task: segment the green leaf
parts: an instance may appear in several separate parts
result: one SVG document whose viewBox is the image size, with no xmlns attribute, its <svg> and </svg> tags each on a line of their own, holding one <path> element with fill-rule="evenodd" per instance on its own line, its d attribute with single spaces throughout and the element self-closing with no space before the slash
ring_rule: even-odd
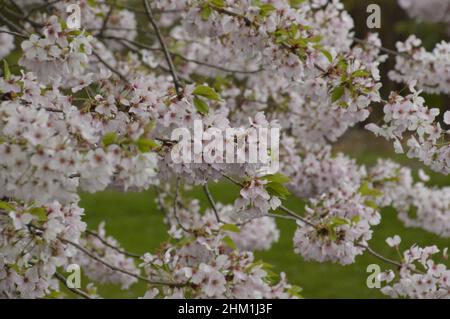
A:
<svg viewBox="0 0 450 319">
<path fill-rule="evenodd" d="M 341 86 L 337 87 L 333 90 L 331 98 L 333 103 L 341 99 L 342 97 L 345 93 L 345 87 Z"/>
<path fill-rule="evenodd" d="M 370 187 L 368 182 L 366 181 L 361 185 L 359 189 L 359 193 L 364 196 L 369 196 L 378 197 L 383 195 L 384 194 L 380 191 L 376 189 L 374 189 Z"/>
<path fill-rule="evenodd" d="M 194 89 L 193 94 L 195 95 L 204 97 L 210 100 L 220 101 L 220 97 L 219 96 L 211 87 L 204 85 L 199 85 Z"/>
<path fill-rule="evenodd" d="M 201 16 L 202 20 L 207 21 L 212 13 L 212 8 L 209 6 L 207 5 L 203 7 L 201 11 Z"/>
<path fill-rule="evenodd" d="M 303 298 L 303 297 L 300 293 L 304 290 L 300 287 L 295 285 L 292 285 L 291 288 L 289 288 L 287 292 L 292 296 L 299 298 Z"/>
<path fill-rule="evenodd" d="M 317 35 L 318 36 L 314 36 L 309 38 L 304 39 L 308 42 L 312 42 L 316 43 L 320 42 L 323 38 L 324 37 Z"/>
<path fill-rule="evenodd" d="M 4 201 L 1 201 L 0 199 L 0 209 L 8 211 L 12 211 L 16 209 L 11 205 L 8 203 Z"/>
<path fill-rule="evenodd" d="M 223 242 L 227 245 L 234 250 L 238 249 L 237 248 L 237 247 L 233 240 L 228 236 L 227 236 L 223 238 Z"/>
<path fill-rule="evenodd" d="M 194 105 L 195 107 L 198 112 L 203 115 L 207 115 L 209 111 L 209 107 L 207 103 L 201 99 L 197 97 L 194 97 L 194 101 L 193 99 Z"/>
<path fill-rule="evenodd" d="M 104 146 L 108 146 L 112 144 L 116 144 L 117 142 L 118 137 L 116 133 L 114 132 L 108 132 L 110 133 L 106 133 L 103 137 L 102 142 Z"/>
<path fill-rule="evenodd" d="M 352 74 L 353 77 L 366 77 L 370 75 L 370 73 L 368 71 L 364 70 L 356 70 L 358 71 L 354 71 Z"/>
<path fill-rule="evenodd" d="M 87 2 L 89 5 L 90 6 L 95 8 L 96 6 L 97 8 L 96 0 L 87 0 Z"/>
<path fill-rule="evenodd" d="M 369 207 L 375 209 L 379 208 L 378 207 L 378 206 L 374 201 L 366 200 L 364 204 Z"/>
<path fill-rule="evenodd" d="M 356 224 L 361 220 L 361 216 L 360 215 L 356 215 L 351 218 L 352 223 Z"/>
<path fill-rule="evenodd" d="M 144 153 L 148 152 L 152 150 L 160 148 L 160 145 L 156 142 L 154 140 L 143 138 L 139 138 L 139 140 L 135 142 L 135 143 L 140 151 Z"/>
<path fill-rule="evenodd" d="M 47 218 L 47 213 L 45 209 L 42 207 L 36 207 L 34 208 L 33 208 L 28 211 L 30 214 L 35 216 L 38 217 L 39 221 L 46 221 L 48 217 Z"/>
<path fill-rule="evenodd" d="M 241 230 L 240 229 L 237 225 L 233 224 L 225 224 L 221 226 L 220 229 L 226 231 L 234 232 L 236 233 L 240 233 Z"/>
<path fill-rule="evenodd" d="M 333 61 L 333 57 L 331 53 L 327 50 L 325 49 L 321 49 L 320 51 L 329 61 L 331 64 Z"/>
<path fill-rule="evenodd" d="M 301 4 L 306 1 L 304 0 L 289 0 L 289 3 L 291 7 L 296 8 Z"/>
<path fill-rule="evenodd" d="M 216 7 L 221 8 L 225 7 L 225 1 L 223 0 L 211 0 L 208 2 L 212 3 L 210 4 Z"/>
<path fill-rule="evenodd" d="M 269 194 L 276 196 L 282 199 L 286 199 L 287 196 L 291 194 L 290 193 L 284 185 L 280 183 L 276 182 L 270 182 L 265 187 Z"/>
<path fill-rule="evenodd" d="M 246 266 L 246 270 L 251 270 L 257 267 L 266 271 L 268 271 L 275 267 L 272 264 L 265 262 L 261 260 L 257 260 L 252 263 Z"/>
<path fill-rule="evenodd" d="M 334 227 L 331 227 L 328 229 L 329 233 L 328 231 L 328 236 L 332 241 L 336 241 L 337 239 L 337 235 L 335 229 L 334 231 Z"/>
<path fill-rule="evenodd" d="M 331 219 L 331 223 L 330 224 L 333 228 L 337 226 L 349 224 L 349 221 L 347 219 L 335 216 Z"/>
<path fill-rule="evenodd" d="M 259 6 L 260 8 L 260 16 L 265 17 L 269 15 L 272 11 L 276 10 L 274 6 L 272 4 L 268 3 L 264 3 Z"/>
<path fill-rule="evenodd" d="M 9 65 L 6 59 L 4 59 L 3 62 L 4 76 L 5 80 L 9 80 L 11 76 L 11 71 L 10 73 Z"/>
<path fill-rule="evenodd" d="M 281 173 L 278 173 L 274 174 L 270 174 L 262 177 L 261 179 L 267 180 L 271 182 L 275 182 L 283 184 L 284 183 L 286 183 L 290 181 L 290 178 L 287 176 Z"/>
</svg>

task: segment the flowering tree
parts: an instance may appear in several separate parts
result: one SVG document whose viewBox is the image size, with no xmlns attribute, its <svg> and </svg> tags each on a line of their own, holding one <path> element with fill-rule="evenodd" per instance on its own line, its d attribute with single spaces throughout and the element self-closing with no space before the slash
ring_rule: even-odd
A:
<svg viewBox="0 0 450 319">
<path fill-rule="evenodd" d="M 438 173 L 450 174 L 449 111 L 442 113 L 426 105 L 422 92 L 450 94 L 450 43 L 440 42 L 432 52 L 426 51 L 414 35 L 397 45 L 395 68 L 389 73 L 391 80 L 405 84 L 405 89 L 382 98 L 379 67 L 387 57 L 376 32 L 363 39 L 354 38 L 353 21 L 339 0 L 143 0 L 139 6 L 128 6 L 119 1 L 65 0 L 23 0 L 2 2 L 0 37 L 0 57 L 4 59 L 0 90 L 0 296 L 6 298 L 40 298 L 59 292 L 67 282 L 62 272 L 71 264 L 79 264 L 88 278 L 97 283 L 114 283 L 125 289 L 139 280 L 149 284 L 144 298 L 298 298 L 298 287 L 290 284 L 284 274 L 273 274 L 264 262 L 255 259 L 252 251 L 269 249 L 279 236 L 274 218 L 290 219 L 297 227 L 293 240 L 295 252 L 311 261 L 353 264 L 357 255 L 370 254 L 386 263 L 387 269 L 377 278 L 383 283 L 381 291 L 391 297 L 450 298 L 450 271 L 439 260 L 447 256 L 446 248 L 441 255 L 437 247 L 409 247 L 397 261 L 381 256 L 370 247 L 373 226 L 381 222 L 380 208 L 392 205 L 406 226 L 420 227 L 443 237 L 450 237 L 450 188 L 429 188 L 423 183 L 428 177 L 421 170 L 419 182 L 413 179 L 411 169 L 381 158 L 373 167 L 362 166 L 344 154 L 332 154 L 333 144 L 350 128 L 364 121 L 368 130 L 392 142 L 395 151 L 422 162 Z M 91 231 L 83 220 L 84 210 L 78 206 L 80 191 L 96 193 L 109 187 L 130 190 L 158 189 L 157 206 L 164 214 L 171 238 L 156 251 L 140 256 L 123 250 L 115 239 L 105 234 L 104 225 Z M 233 149 L 253 138 L 255 130 L 280 128 L 279 172 L 263 170 L 263 162 L 225 161 L 224 148 Z M 233 127 L 242 127 L 238 135 L 212 139 L 205 132 L 199 142 L 210 141 L 210 161 L 204 161 L 206 147 L 197 153 L 195 142 L 192 162 L 176 160 L 174 152 L 187 145 L 173 136 L 174 130 L 183 128 L 193 133 L 196 120 L 221 132 Z M 216 202 L 208 186 L 221 178 L 235 185 L 241 191 L 232 206 Z M 450 6 L 447 0 L 427 1 L 434 21 L 448 23 Z M 185 190 L 192 185 L 202 185 L 211 207 L 202 212 L 198 200 L 187 196 Z M 282 202 L 290 192 L 307 202 L 304 215 L 286 208 Z M 427 18 L 422 8 L 425 1 L 398 0 L 413 18 Z M 91 284 L 82 288 L 68 285 L 70 291 L 84 298 L 99 298 Z M 381 106 L 385 115 L 381 124 L 366 121 L 374 108 Z M 400 237 L 387 238 L 387 245 L 400 250 Z M 271 157 L 275 141 L 258 147 Z M 19 54 L 17 65 L 9 65 L 10 55 Z M 245 146 L 241 158 L 247 158 L 253 150 Z"/>
</svg>

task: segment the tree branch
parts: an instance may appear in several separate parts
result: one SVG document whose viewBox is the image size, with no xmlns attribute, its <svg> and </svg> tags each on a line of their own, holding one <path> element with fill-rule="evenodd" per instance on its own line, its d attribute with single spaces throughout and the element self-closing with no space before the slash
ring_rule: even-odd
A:
<svg viewBox="0 0 450 319">
<path fill-rule="evenodd" d="M 140 275 L 133 273 L 121 268 L 119 268 L 106 262 L 97 256 L 88 251 L 87 249 L 76 243 L 66 239 L 59 236 L 58 235 L 58 239 L 62 242 L 70 245 L 76 248 L 91 258 L 97 261 L 108 268 L 114 271 L 120 272 L 150 284 L 157 285 L 165 285 L 175 287 L 180 287 L 186 285 L 181 283 L 174 283 L 162 281 L 154 281 Z"/>
<path fill-rule="evenodd" d="M 67 283 L 67 279 L 61 274 L 57 272 L 54 275 L 60 282 L 64 284 L 67 288 L 68 289 L 75 294 L 79 295 L 80 296 L 85 299 L 92 299 L 91 296 L 86 293 L 80 289 L 76 288 L 69 287 L 69 286 Z"/>
<path fill-rule="evenodd" d="M 175 89 L 178 97 L 180 100 L 182 97 L 182 88 L 177 75 L 175 68 L 168 49 L 162 36 L 159 28 L 155 21 L 149 4 L 147 0 L 143 0 L 143 2 L 146 12 L 148 18 L 155 32 L 159 42 L 163 50 L 164 55 L 174 82 Z"/>
<path fill-rule="evenodd" d="M 98 54 L 94 51 L 92 51 L 93 55 L 105 66 L 112 72 L 118 76 L 122 81 L 127 82 L 128 82 L 127 78 L 118 71 L 113 67 L 106 62 L 106 61 L 101 58 L 99 54 Z"/>
<path fill-rule="evenodd" d="M 141 256 L 137 254 L 131 253 L 121 249 L 118 247 L 111 244 L 105 239 L 95 232 L 94 231 L 86 230 L 86 233 L 91 236 L 95 237 L 98 239 L 106 246 L 113 249 L 122 254 L 130 257 L 139 259 Z"/>
<path fill-rule="evenodd" d="M 203 186 L 203 189 L 210 204 L 212 208 L 215 215 L 216 219 L 218 223 L 223 223 L 220 218 L 214 199 L 211 194 L 207 183 L 206 182 Z"/>
</svg>

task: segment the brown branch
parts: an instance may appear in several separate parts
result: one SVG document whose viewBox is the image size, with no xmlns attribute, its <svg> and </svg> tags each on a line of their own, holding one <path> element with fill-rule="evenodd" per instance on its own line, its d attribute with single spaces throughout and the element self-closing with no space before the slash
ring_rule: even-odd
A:
<svg viewBox="0 0 450 319">
<path fill-rule="evenodd" d="M 287 214 L 304 223 L 315 228 L 317 228 L 317 226 L 313 223 L 306 219 L 298 215 L 294 212 L 288 208 L 282 205 L 281 204 L 278 208 L 283 211 L 287 213 Z M 230 176 L 226 175 L 227 174 L 222 174 L 222 176 L 229 180 L 233 183 L 241 187 L 241 188 L 245 187 L 244 185 Z"/>
<path fill-rule="evenodd" d="M 93 55 L 104 65 L 112 72 L 118 76 L 122 81 L 127 82 L 128 82 L 127 78 L 118 71 L 113 67 L 106 62 L 106 61 L 101 58 L 99 54 L 98 54 L 94 51 L 92 51 Z"/>
<path fill-rule="evenodd" d="M 185 232 L 189 233 L 191 231 L 184 227 L 184 226 L 179 218 L 178 213 L 178 200 L 180 184 L 180 180 L 178 177 L 176 181 L 176 186 L 175 195 L 173 201 L 173 212 L 176 220 L 178 224 Z"/>
<path fill-rule="evenodd" d="M 86 230 L 86 233 L 91 236 L 95 237 L 101 241 L 104 245 L 109 247 L 122 254 L 133 258 L 141 258 L 141 256 L 137 254 L 128 252 L 119 248 L 120 247 L 115 246 L 111 244 L 105 239 L 95 232 L 94 231 Z"/>
<path fill-rule="evenodd" d="M 206 182 L 203 186 L 203 189 L 215 215 L 216 219 L 218 223 L 223 223 L 220 218 L 215 202 L 210 191 L 207 183 Z"/>
<path fill-rule="evenodd" d="M 131 272 L 121 268 L 119 268 L 106 262 L 102 259 L 88 251 L 87 249 L 76 243 L 66 239 L 59 236 L 57 238 L 62 242 L 70 245 L 76 248 L 94 260 L 97 261 L 108 268 L 114 271 L 120 272 L 150 284 L 157 285 L 165 285 L 173 287 L 181 287 L 186 284 L 180 283 L 174 283 L 162 281 L 154 281 L 140 275 Z"/>
<path fill-rule="evenodd" d="M 179 81 L 175 68 L 168 49 L 158 26 L 155 21 L 151 8 L 147 0 L 142 0 L 146 11 L 147 16 L 155 32 L 159 42 L 163 50 L 164 55 L 174 82 L 175 89 L 178 97 L 180 100 L 182 97 L 182 87 Z"/>
<path fill-rule="evenodd" d="M 86 299 L 92 299 L 90 295 L 89 295 L 81 289 L 69 287 L 69 286 L 67 283 L 67 279 L 61 274 L 57 272 L 54 275 L 60 282 L 64 284 L 67 288 L 68 289 L 75 294 L 76 294 Z"/>
</svg>

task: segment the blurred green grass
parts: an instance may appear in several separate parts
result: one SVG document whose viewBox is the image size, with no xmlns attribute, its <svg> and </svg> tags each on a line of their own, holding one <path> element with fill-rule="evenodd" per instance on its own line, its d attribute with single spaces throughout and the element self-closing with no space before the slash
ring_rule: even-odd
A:
<svg viewBox="0 0 450 319">
<path fill-rule="evenodd" d="M 275 271 L 285 271 L 289 281 L 302 287 L 304 298 L 381 298 L 385 297 L 376 289 L 369 289 L 366 285 L 367 276 L 366 269 L 369 264 L 378 263 L 382 269 L 389 266 L 368 254 L 357 257 L 355 264 L 344 266 L 327 263 L 306 262 L 293 252 L 292 238 L 295 230 L 295 223 L 287 220 L 276 220 L 281 232 L 280 240 L 269 251 L 256 253 L 257 257 L 261 258 L 275 266 Z M 106 229 L 109 234 L 115 236 L 127 250 L 138 253 L 153 252 L 167 237 L 167 228 L 163 221 L 163 216 L 154 203 L 154 192 L 150 191 L 139 193 L 122 193 L 108 191 L 95 194 L 83 194 L 81 204 L 85 209 L 87 223 L 92 230 L 102 221 L 106 221 Z M 402 248 L 408 248 L 411 244 L 426 245 L 436 244 L 440 249 L 448 246 L 450 241 L 419 229 L 405 228 L 397 218 L 395 210 L 383 208 L 381 224 L 374 228 L 374 236 L 370 243 L 375 250 L 388 257 L 397 259 L 396 253 L 385 244 L 385 238 L 398 233 L 402 238 Z M 409 161 L 402 156 L 392 154 L 392 146 L 375 139 L 361 131 L 352 131 L 344 138 L 345 142 L 338 145 L 336 149 L 351 154 L 361 163 L 372 164 L 380 157 L 392 157 L 401 162 L 420 169 L 420 164 Z M 145 284 L 139 283 L 125 291 L 111 285 L 99 286 L 99 291 L 102 296 L 113 298 L 135 298 L 144 294 Z M 239 190 L 233 185 L 223 181 L 209 187 L 216 200 L 225 203 L 231 203 Z M 437 174 L 431 174 L 432 178 L 429 185 L 450 185 L 450 178 Z M 285 205 L 298 212 L 303 212 L 303 203 L 295 198 L 289 198 Z M 191 195 L 199 197 L 203 208 L 207 207 L 207 201 L 202 190 L 194 188 Z"/>
</svg>

